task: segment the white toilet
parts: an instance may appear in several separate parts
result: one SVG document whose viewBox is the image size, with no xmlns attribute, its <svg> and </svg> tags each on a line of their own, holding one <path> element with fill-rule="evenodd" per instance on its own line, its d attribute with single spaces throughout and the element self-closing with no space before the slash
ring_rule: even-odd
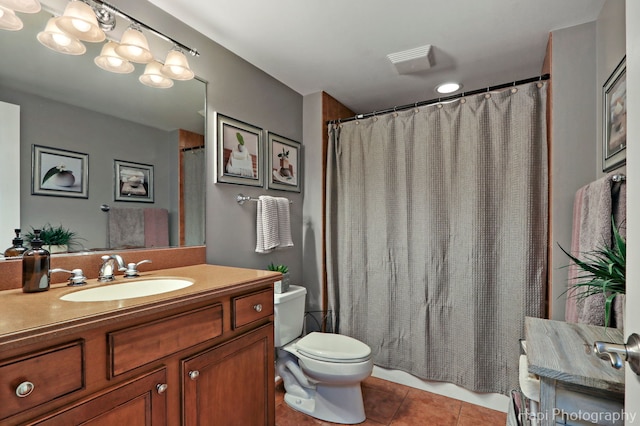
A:
<svg viewBox="0 0 640 426">
<path fill-rule="evenodd" d="M 292 285 L 286 293 L 274 294 L 275 344 L 277 351 L 276 374 L 282 378 L 286 390 L 285 401 L 292 408 L 316 418 L 334 423 L 351 424 L 362 423 L 365 419 L 365 415 L 360 383 L 371 374 L 373 367 L 370 348 L 365 344 L 351 337 L 335 334 L 313 332 L 301 338 L 304 316 L 306 288 Z"/>
</svg>

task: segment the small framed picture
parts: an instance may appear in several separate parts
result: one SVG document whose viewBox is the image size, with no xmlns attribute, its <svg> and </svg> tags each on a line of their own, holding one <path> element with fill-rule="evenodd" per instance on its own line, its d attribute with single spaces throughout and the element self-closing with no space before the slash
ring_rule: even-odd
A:
<svg viewBox="0 0 640 426">
<path fill-rule="evenodd" d="M 627 134 L 626 84 L 626 71 L 625 56 L 603 86 L 603 171 L 607 172 L 616 168 L 624 164 L 626 160 Z"/>
<path fill-rule="evenodd" d="M 115 201 L 143 202 L 154 203 L 154 170 L 153 165 L 144 164 L 118 160 L 114 160 L 115 170 L 114 177 L 115 197 Z"/>
<path fill-rule="evenodd" d="M 262 129 L 235 119 L 216 113 L 216 138 L 218 147 L 217 158 L 217 182 L 238 184 L 254 186 L 264 186 L 262 166 L 263 162 L 263 133 Z"/>
<path fill-rule="evenodd" d="M 82 198 L 88 198 L 88 154 L 36 145 L 32 145 L 32 195 L 40 195 Z"/>
<path fill-rule="evenodd" d="M 300 143 L 278 135 L 269 131 L 267 136 L 268 156 L 268 165 L 267 188 L 281 190 L 296 192 L 301 192 Z"/>
</svg>

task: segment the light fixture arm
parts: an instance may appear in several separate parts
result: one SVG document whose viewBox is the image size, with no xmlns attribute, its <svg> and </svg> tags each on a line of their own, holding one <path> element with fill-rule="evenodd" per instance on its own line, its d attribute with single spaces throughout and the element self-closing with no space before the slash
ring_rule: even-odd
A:
<svg viewBox="0 0 640 426">
<path fill-rule="evenodd" d="M 162 33 L 158 31 L 138 20 L 125 13 L 116 7 L 111 4 L 101 0 L 90 0 L 93 2 L 103 7 L 109 11 L 118 15 L 130 21 L 134 25 L 136 25 L 154 34 L 160 38 L 179 47 L 182 51 L 186 52 L 195 57 L 200 56 L 199 52 L 195 49 L 189 47 Z"/>
</svg>

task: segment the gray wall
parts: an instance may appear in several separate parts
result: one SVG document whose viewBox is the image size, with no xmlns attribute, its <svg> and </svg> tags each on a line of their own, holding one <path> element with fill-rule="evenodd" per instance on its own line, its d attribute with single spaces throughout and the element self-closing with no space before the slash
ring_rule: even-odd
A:
<svg viewBox="0 0 640 426">
<path fill-rule="evenodd" d="M 304 266 L 303 281 L 308 290 L 307 299 L 307 309 L 312 312 L 321 310 L 322 294 L 322 248 L 323 244 L 322 225 L 323 212 L 322 207 L 323 196 L 322 191 L 323 184 L 322 179 L 323 160 L 322 149 L 322 135 L 327 133 L 321 120 L 322 114 L 322 93 L 318 92 L 304 97 L 304 138 L 306 145 L 305 167 L 308 176 L 315 177 L 304 182 L 305 202 L 303 210 L 303 258 Z M 317 320 L 321 319 L 319 315 L 315 315 Z"/>
<path fill-rule="evenodd" d="M 558 244 L 566 249 L 570 249 L 572 222 L 573 200 L 575 192 L 581 186 L 596 179 L 596 109 L 596 26 L 594 22 L 559 30 L 553 32 L 552 92 L 553 116 L 551 161 L 550 165 L 551 179 L 551 257 L 552 263 L 549 268 L 552 281 L 552 290 L 549 301 L 553 319 L 563 320 L 566 300 L 562 293 L 567 289 L 567 269 L 561 267 L 568 264 L 567 256 L 559 249 Z"/>
<path fill-rule="evenodd" d="M 177 216 L 177 211 L 170 202 L 170 192 L 177 192 L 177 181 L 171 181 L 169 175 L 162 172 L 177 167 L 177 157 L 170 159 L 170 152 L 178 152 L 178 142 L 172 134 L 156 129 L 37 96 L 0 86 L 3 100 L 21 106 L 20 182 L 21 186 L 21 225 L 24 233 L 48 223 L 54 226 L 61 225 L 72 230 L 86 240 L 80 241 L 86 248 L 107 248 L 107 214 L 102 212 L 99 207 L 102 203 L 120 207 L 153 207 L 169 209 L 171 216 Z M 79 152 L 89 155 L 88 199 L 31 195 L 31 161 L 33 144 Z M 114 159 L 129 161 L 154 165 L 155 178 L 154 189 L 154 203 L 114 202 Z"/>
<path fill-rule="evenodd" d="M 567 258 L 558 247 L 570 248 L 574 193 L 581 187 L 603 176 L 602 166 L 601 111 L 603 84 L 625 54 L 625 0 L 607 0 L 596 22 L 553 31 L 553 60 L 552 64 L 553 96 L 553 146 L 551 156 L 551 244 L 551 264 L 549 269 L 552 279 L 552 290 L 549 299 L 552 319 L 564 320 L 566 298 L 562 293 L 567 289 Z"/>
<path fill-rule="evenodd" d="M 303 195 L 299 193 L 266 190 L 262 188 L 219 183 L 215 185 L 213 171 L 215 148 L 213 133 L 212 112 L 216 111 L 302 143 L 302 96 L 244 60 L 186 25 L 143 0 L 116 0 L 114 5 L 143 22 L 189 46 L 197 48 L 202 56 L 188 59 L 196 75 L 207 82 L 207 156 L 208 168 L 206 198 L 206 231 L 207 259 L 208 263 L 263 269 L 271 262 L 285 263 L 290 267 L 292 284 L 302 282 L 302 219 Z M 287 196 L 293 202 L 291 210 L 292 234 L 295 247 L 265 255 L 255 253 L 256 231 L 256 203 L 250 203 L 240 206 L 235 201 L 235 195 L 241 192 L 246 195 L 257 196 L 262 194 Z M 303 174 L 303 183 L 310 177 Z"/>
</svg>

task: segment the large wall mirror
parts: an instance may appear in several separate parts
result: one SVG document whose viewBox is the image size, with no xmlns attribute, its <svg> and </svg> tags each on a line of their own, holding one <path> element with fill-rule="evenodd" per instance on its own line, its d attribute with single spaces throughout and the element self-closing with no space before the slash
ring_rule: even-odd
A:
<svg viewBox="0 0 640 426">
<path fill-rule="evenodd" d="M 115 74 L 98 68 L 94 63 L 104 43 L 85 43 L 88 52 L 80 56 L 65 55 L 46 48 L 37 41 L 37 34 L 44 29 L 51 14 L 43 3 L 43 11 L 36 14 L 19 14 L 25 25 L 21 31 L 0 31 L 0 101 L 20 106 L 20 176 L 3 184 L 0 193 L 13 184 L 20 182 L 20 223 L 1 223 L 1 227 L 9 229 L 20 227 L 26 232 L 44 225 L 61 226 L 76 233 L 79 239 L 74 251 L 135 248 L 140 246 L 114 243 L 113 213 L 124 209 L 149 212 L 166 210 L 168 214 L 168 241 L 171 246 L 204 244 L 204 207 L 206 83 L 200 80 L 178 81 L 169 89 L 151 88 L 140 83 L 138 79 L 145 65 L 135 63 L 135 70 L 129 74 Z M 86 155 L 88 168 L 86 197 L 70 197 L 55 193 L 43 195 L 32 193 L 32 158 L 34 147 L 43 147 Z M 142 171 L 153 170 L 153 199 L 128 199 L 117 191 L 119 167 L 141 164 Z M 161 61 L 172 46 L 152 34 L 147 36 L 155 57 Z M 119 215 L 119 232 L 135 232 L 135 226 L 126 222 L 126 215 Z M 3 201 L 0 208 L 13 208 Z M 57 157 L 45 156 L 43 162 Z M 12 241 L 0 241 L 8 247 Z"/>
</svg>

